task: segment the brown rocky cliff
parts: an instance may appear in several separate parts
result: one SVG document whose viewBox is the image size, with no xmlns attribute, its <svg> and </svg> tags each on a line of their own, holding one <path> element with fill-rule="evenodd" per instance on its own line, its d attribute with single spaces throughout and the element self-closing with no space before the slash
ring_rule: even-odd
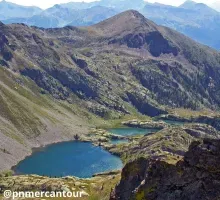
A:
<svg viewBox="0 0 220 200">
<path fill-rule="evenodd" d="M 111 200 L 127 200 L 131 199 L 138 200 L 195 200 L 215 200 L 220 199 L 220 140 L 205 139 L 201 142 L 193 142 L 190 147 L 188 152 L 185 155 L 183 160 L 179 161 L 175 166 L 162 161 L 151 159 L 147 159 L 141 158 L 126 165 L 122 172 L 122 178 L 119 184 L 111 194 Z"/>
</svg>

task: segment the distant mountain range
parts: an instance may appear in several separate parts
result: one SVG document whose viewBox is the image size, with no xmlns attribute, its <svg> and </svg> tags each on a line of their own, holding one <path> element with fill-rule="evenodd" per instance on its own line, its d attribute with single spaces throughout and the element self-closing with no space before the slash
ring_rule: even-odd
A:
<svg viewBox="0 0 220 200">
<path fill-rule="evenodd" d="M 4 20 L 12 18 L 28 18 L 32 16 L 41 12 L 43 10 L 37 7 L 29 7 L 18 5 L 13 3 L 7 2 L 3 0 L 3 1 L 0 2 L 0 20 Z"/>
<path fill-rule="evenodd" d="M 217 49 L 220 49 L 220 40 L 219 36 L 220 32 L 220 13 L 204 4 L 200 3 L 196 3 L 191 1 L 188 1 L 178 7 L 163 5 L 157 3 L 153 4 L 148 4 L 140 11 L 146 17 L 152 20 L 158 24 L 170 27 L 174 29 L 187 35 L 197 41 L 210 46 Z"/>
<path fill-rule="evenodd" d="M 131 9 L 137 10 L 145 16 L 158 24 L 170 27 L 190 37 L 199 42 L 212 47 L 216 49 L 220 49 L 220 14 L 219 12 L 204 4 L 191 1 L 187 1 L 178 7 L 170 6 L 157 3 L 152 4 L 148 3 L 143 0 L 102 0 L 88 3 L 82 2 L 72 2 L 63 4 L 55 5 L 52 7 L 45 10 L 35 7 L 27 7 L 18 5 L 4 1 L 0 2 L 0 19 L 4 24 L 17 23 L 23 23 L 28 25 L 46 28 L 64 27 L 68 25 L 75 26 L 85 26 L 95 24 L 123 11 Z"/>
<path fill-rule="evenodd" d="M 68 25 L 77 26 L 82 26 L 89 25 L 100 22 L 101 21 L 118 13 L 118 12 L 111 8 L 104 7 L 100 6 L 95 6 L 93 7 L 80 10 L 74 10 L 60 6 L 61 5 L 55 5 L 55 6 L 39 13 L 28 18 L 11 18 L 4 20 L 1 21 L 6 24 L 17 23 L 23 23 L 28 25 L 46 28 L 48 28 L 63 27 Z"/>
</svg>

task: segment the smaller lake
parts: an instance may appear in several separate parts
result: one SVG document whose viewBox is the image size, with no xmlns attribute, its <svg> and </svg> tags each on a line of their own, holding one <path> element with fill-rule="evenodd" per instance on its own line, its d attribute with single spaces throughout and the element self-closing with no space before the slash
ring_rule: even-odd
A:
<svg viewBox="0 0 220 200">
<path fill-rule="evenodd" d="M 76 176 L 82 178 L 88 178 L 95 174 L 108 171 L 121 169 L 123 166 L 122 162 L 119 157 L 113 155 L 99 147 L 94 146 L 90 143 L 82 142 L 70 141 L 72 142 L 64 142 L 51 145 L 34 152 L 33 154 L 22 161 L 15 167 L 14 171 L 18 174 L 35 174 L 56 177 L 65 176 Z"/>
<path fill-rule="evenodd" d="M 133 128 L 127 127 L 129 128 L 118 128 L 108 129 L 109 132 L 115 134 L 124 136 L 128 136 L 143 135 L 148 134 L 153 132 L 157 132 L 160 130 L 156 129 L 145 129 L 137 128 Z"/>
<path fill-rule="evenodd" d="M 126 139 L 112 139 L 111 142 L 111 144 L 122 144 L 127 143 L 130 141 Z"/>
<path fill-rule="evenodd" d="M 180 126 L 186 124 L 187 122 L 180 121 L 168 120 L 162 120 L 166 123 L 172 125 Z"/>
</svg>

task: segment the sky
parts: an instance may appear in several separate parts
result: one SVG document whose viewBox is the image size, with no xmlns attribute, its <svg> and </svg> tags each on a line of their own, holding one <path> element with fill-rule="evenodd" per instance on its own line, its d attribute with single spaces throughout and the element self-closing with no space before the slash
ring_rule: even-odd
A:
<svg viewBox="0 0 220 200">
<path fill-rule="evenodd" d="M 76 1 L 80 2 L 82 0 L 7 0 L 7 1 L 22 5 L 31 6 L 37 6 L 44 9 L 48 8 L 56 4 L 71 2 L 71 1 L 78 2 Z M 156 1 L 157 2 L 164 4 L 172 5 L 177 6 L 183 3 L 185 1 L 183 0 L 156 0 Z M 220 5 L 220 0 L 195 0 L 193 1 L 204 3 L 210 5 Z M 94 0 L 92 0 L 84 0 L 84 2 L 90 2 Z M 155 0 L 146 0 L 149 2 L 155 2 L 155 1 Z"/>
<path fill-rule="evenodd" d="M 165 4 L 176 6 L 178 6 L 185 2 L 187 0 L 155 0 L 157 1 L 153 0 L 148 0 L 148 2 L 152 2 L 152 3 L 156 2 L 160 3 Z M 199 3 L 204 3 L 210 5 L 212 5 L 216 2 L 220 2 L 220 0 L 192 0 Z"/>
</svg>

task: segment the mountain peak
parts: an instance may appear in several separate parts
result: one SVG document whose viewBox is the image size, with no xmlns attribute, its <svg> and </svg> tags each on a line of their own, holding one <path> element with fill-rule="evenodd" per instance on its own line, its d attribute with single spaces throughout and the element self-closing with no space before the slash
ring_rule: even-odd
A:
<svg viewBox="0 0 220 200">
<path fill-rule="evenodd" d="M 197 3 L 191 0 L 189 0 L 185 1 L 183 4 L 182 3 L 179 7 L 188 9 L 194 7 Z"/>
<path fill-rule="evenodd" d="M 7 4 L 9 3 L 5 0 L 1 0 L 3 1 L 0 1 L 0 4 Z"/>
<path fill-rule="evenodd" d="M 144 16 L 142 14 L 135 10 L 129 10 L 125 11 L 117 15 L 119 17 L 117 18 L 124 17 L 127 19 L 133 19 L 134 21 L 134 19 L 138 20 L 136 19 L 141 20 L 146 20 Z"/>
<path fill-rule="evenodd" d="M 149 27 L 154 26 L 154 23 L 147 19 L 141 14 L 138 11 L 134 10 L 128 10 L 112 17 L 97 24 L 93 26 L 95 28 L 102 31 L 105 35 L 116 35 L 126 31 L 126 32 L 140 28 L 144 29 L 145 26 Z"/>
<path fill-rule="evenodd" d="M 217 13 L 219 13 L 207 5 L 203 3 L 198 3 L 191 0 L 188 0 L 181 5 L 178 7 L 188 9 L 195 10 L 200 11 L 198 10 L 205 12 L 212 12 L 213 14 Z"/>
</svg>

